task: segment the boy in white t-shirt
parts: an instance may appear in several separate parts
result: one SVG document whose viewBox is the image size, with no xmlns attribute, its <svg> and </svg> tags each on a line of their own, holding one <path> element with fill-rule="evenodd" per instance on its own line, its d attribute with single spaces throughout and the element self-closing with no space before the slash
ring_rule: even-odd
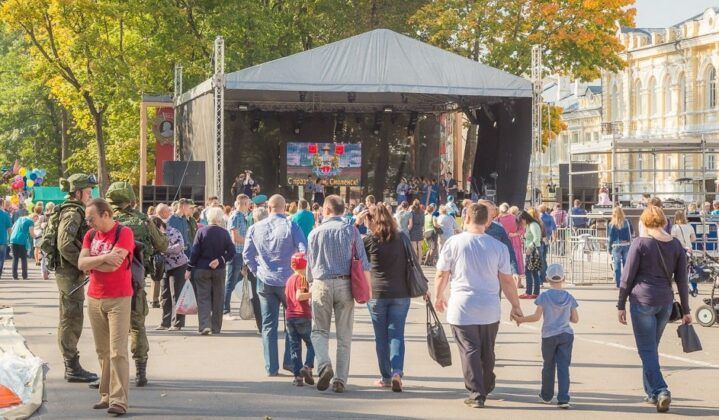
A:
<svg viewBox="0 0 719 420">
<path fill-rule="evenodd" d="M 543 316 L 544 320 L 542 328 L 542 354 L 544 362 L 542 373 L 542 388 L 539 396 L 544 403 L 549 404 L 554 396 L 554 390 L 555 376 L 558 377 L 558 391 L 557 395 L 558 407 L 565 409 L 569 408 L 569 388 L 570 382 L 569 369 L 574 338 L 573 330 L 569 323 L 578 323 L 577 302 L 571 294 L 562 288 L 564 277 L 564 272 L 561 264 L 551 264 L 547 269 L 547 277 L 551 288 L 538 296 L 534 303 L 538 306 L 536 312 L 529 316 L 511 316 L 519 324 L 527 322 L 536 322 Z"/>
</svg>

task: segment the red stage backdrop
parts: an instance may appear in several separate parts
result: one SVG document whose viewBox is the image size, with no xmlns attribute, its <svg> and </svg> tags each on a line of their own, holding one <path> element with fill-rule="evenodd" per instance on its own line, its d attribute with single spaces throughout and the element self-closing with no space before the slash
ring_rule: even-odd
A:
<svg viewBox="0 0 719 420">
<path fill-rule="evenodd" d="M 174 123 L 174 112 L 172 108 L 158 108 L 156 111 L 156 116 L 153 122 L 153 132 L 156 138 L 155 155 L 155 178 L 154 185 L 164 185 L 163 172 L 162 173 L 163 162 L 174 160 L 174 147 L 173 143 Z"/>
</svg>

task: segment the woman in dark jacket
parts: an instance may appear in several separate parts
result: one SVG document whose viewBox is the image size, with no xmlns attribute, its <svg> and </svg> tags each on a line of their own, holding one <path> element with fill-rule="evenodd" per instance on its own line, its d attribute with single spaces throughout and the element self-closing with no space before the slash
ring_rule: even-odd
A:
<svg viewBox="0 0 719 420">
<path fill-rule="evenodd" d="M 641 220 L 646 229 L 646 236 L 639 237 L 631 244 L 621 280 L 618 304 L 618 321 L 626 326 L 626 300 L 630 300 L 630 313 L 634 335 L 639 355 L 642 360 L 645 401 L 655 404 L 658 412 L 665 412 L 669 410 L 671 395 L 659 367 L 658 346 L 665 327 L 671 315 L 674 298 L 671 278 L 672 274 L 678 290 L 683 314 L 682 322 L 688 324 L 692 322 L 688 300 L 687 260 L 685 251 L 679 241 L 666 233 L 663 228 L 666 224 L 666 218 L 661 208 L 654 206 L 648 206 L 641 215 Z"/>
<path fill-rule="evenodd" d="M 190 267 L 197 297 L 199 331 L 202 335 L 219 334 L 221 330 L 223 313 L 225 281 L 225 264 L 232 261 L 236 251 L 228 232 L 222 225 L 224 221 L 224 213 L 222 209 L 217 207 L 211 207 L 207 212 L 208 226 L 198 231 L 194 240 L 188 265 Z M 190 270 L 185 277 L 190 278 Z"/>
<path fill-rule="evenodd" d="M 607 233 L 608 239 L 608 249 L 611 254 L 614 266 L 616 288 L 620 287 L 622 268 L 626 264 L 629 247 L 631 243 L 631 223 L 626 219 L 622 208 L 617 206 L 613 209 L 611 221 L 608 225 Z"/>
<path fill-rule="evenodd" d="M 417 256 L 421 258 L 422 254 L 422 247 L 421 245 L 424 238 L 423 235 L 424 217 L 419 200 L 415 199 L 411 207 L 411 217 L 409 223 L 409 237 L 412 244 L 412 247 Z"/>
<path fill-rule="evenodd" d="M 381 377 L 376 383 L 379 387 L 391 387 L 396 392 L 401 392 L 405 349 L 404 334 L 405 323 L 410 304 L 410 292 L 406 282 L 407 266 L 405 250 L 396 222 L 389 211 L 382 204 L 370 208 L 367 217 L 369 231 L 364 240 L 365 247 L 371 266 L 372 292 L 373 298 L 367 303 L 375 334 L 376 350 Z"/>
</svg>

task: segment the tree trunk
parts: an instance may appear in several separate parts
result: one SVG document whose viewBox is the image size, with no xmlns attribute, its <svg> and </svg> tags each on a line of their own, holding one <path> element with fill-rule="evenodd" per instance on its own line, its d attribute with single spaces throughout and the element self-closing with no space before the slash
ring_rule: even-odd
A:
<svg viewBox="0 0 719 420">
<path fill-rule="evenodd" d="M 59 164 L 60 172 L 60 177 L 67 177 L 67 172 L 66 161 L 69 156 L 68 143 L 68 132 L 70 124 L 67 110 L 62 106 L 60 106 L 61 119 L 60 132 Z"/>
<path fill-rule="evenodd" d="M 103 120 L 103 113 L 96 112 L 92 114 L 95 125 L 95 136 L 97 145 L 98 159 L 98 179 L 100 194 L 103 197 L 109 185 L 109 176 L 107 166 L 103 126 L 102 124 Z"/>
<path fill-rule="evenodd" d="M 465 145 L 462 169 L 463 183 L 466 183 L 467 178 L 472 175 L 478 144 L 478 125 L 474 124 L 471 124 L 467 133 L 467 140 Z M 465 187 L 465 191 L 470 189 Z"/>
</svg>

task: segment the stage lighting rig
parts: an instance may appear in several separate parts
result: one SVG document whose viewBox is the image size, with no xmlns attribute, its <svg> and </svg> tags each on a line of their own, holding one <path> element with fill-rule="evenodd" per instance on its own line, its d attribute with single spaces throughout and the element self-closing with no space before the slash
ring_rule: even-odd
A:
<svg viewBox="0 0 719 420">
<path fill-rule="evenodd" d="M 375 135 L 379 135 L 382 125 L 382 113 L 380 112 L 376 112 L 375 115 L 374 123 L 373 128 L 373 134 Z"/>
<path fill-rule="evenodd" d="M 260 127 L 261 123 L 261 112 L 258 110 L 256 110 L 252 112 L 252 117 L 250 125 L 250 130 L 254 133 L 258 131 Z"/>
<path fill-rule="evenodd" d="M 294 134 L 299 135 L 304 122 L 304 112 L 300 110 L 301 111 L 297 111 L 297 116 L 294 128 Z"/>
<path fill-rule="evenodd" d="M 418 113 L 416 112 L 411 112 L 410 115 L 407 127 L 407 135 L 411 136 L 412 135 L 414 134 L 417 124 L 418 120 Z"/>
<path fill-rule="evenodd" d="M 493 128 L 496 128 L 498 124 L 497 120 L 495 116 L 488 105 L 484 105 L 483 104 L 482 109 L 483 110 L 485 115 L 490 122 Z"/>
<path fill-rule="evenodd" d="M 511 103 L 506 101 L 502 104 L 504 104 L 505 111 L 506 111 L 510 118 L 511 123 L 514 124 L 516 121 L 516 115 L 513 108 Z"/>
</svg>

